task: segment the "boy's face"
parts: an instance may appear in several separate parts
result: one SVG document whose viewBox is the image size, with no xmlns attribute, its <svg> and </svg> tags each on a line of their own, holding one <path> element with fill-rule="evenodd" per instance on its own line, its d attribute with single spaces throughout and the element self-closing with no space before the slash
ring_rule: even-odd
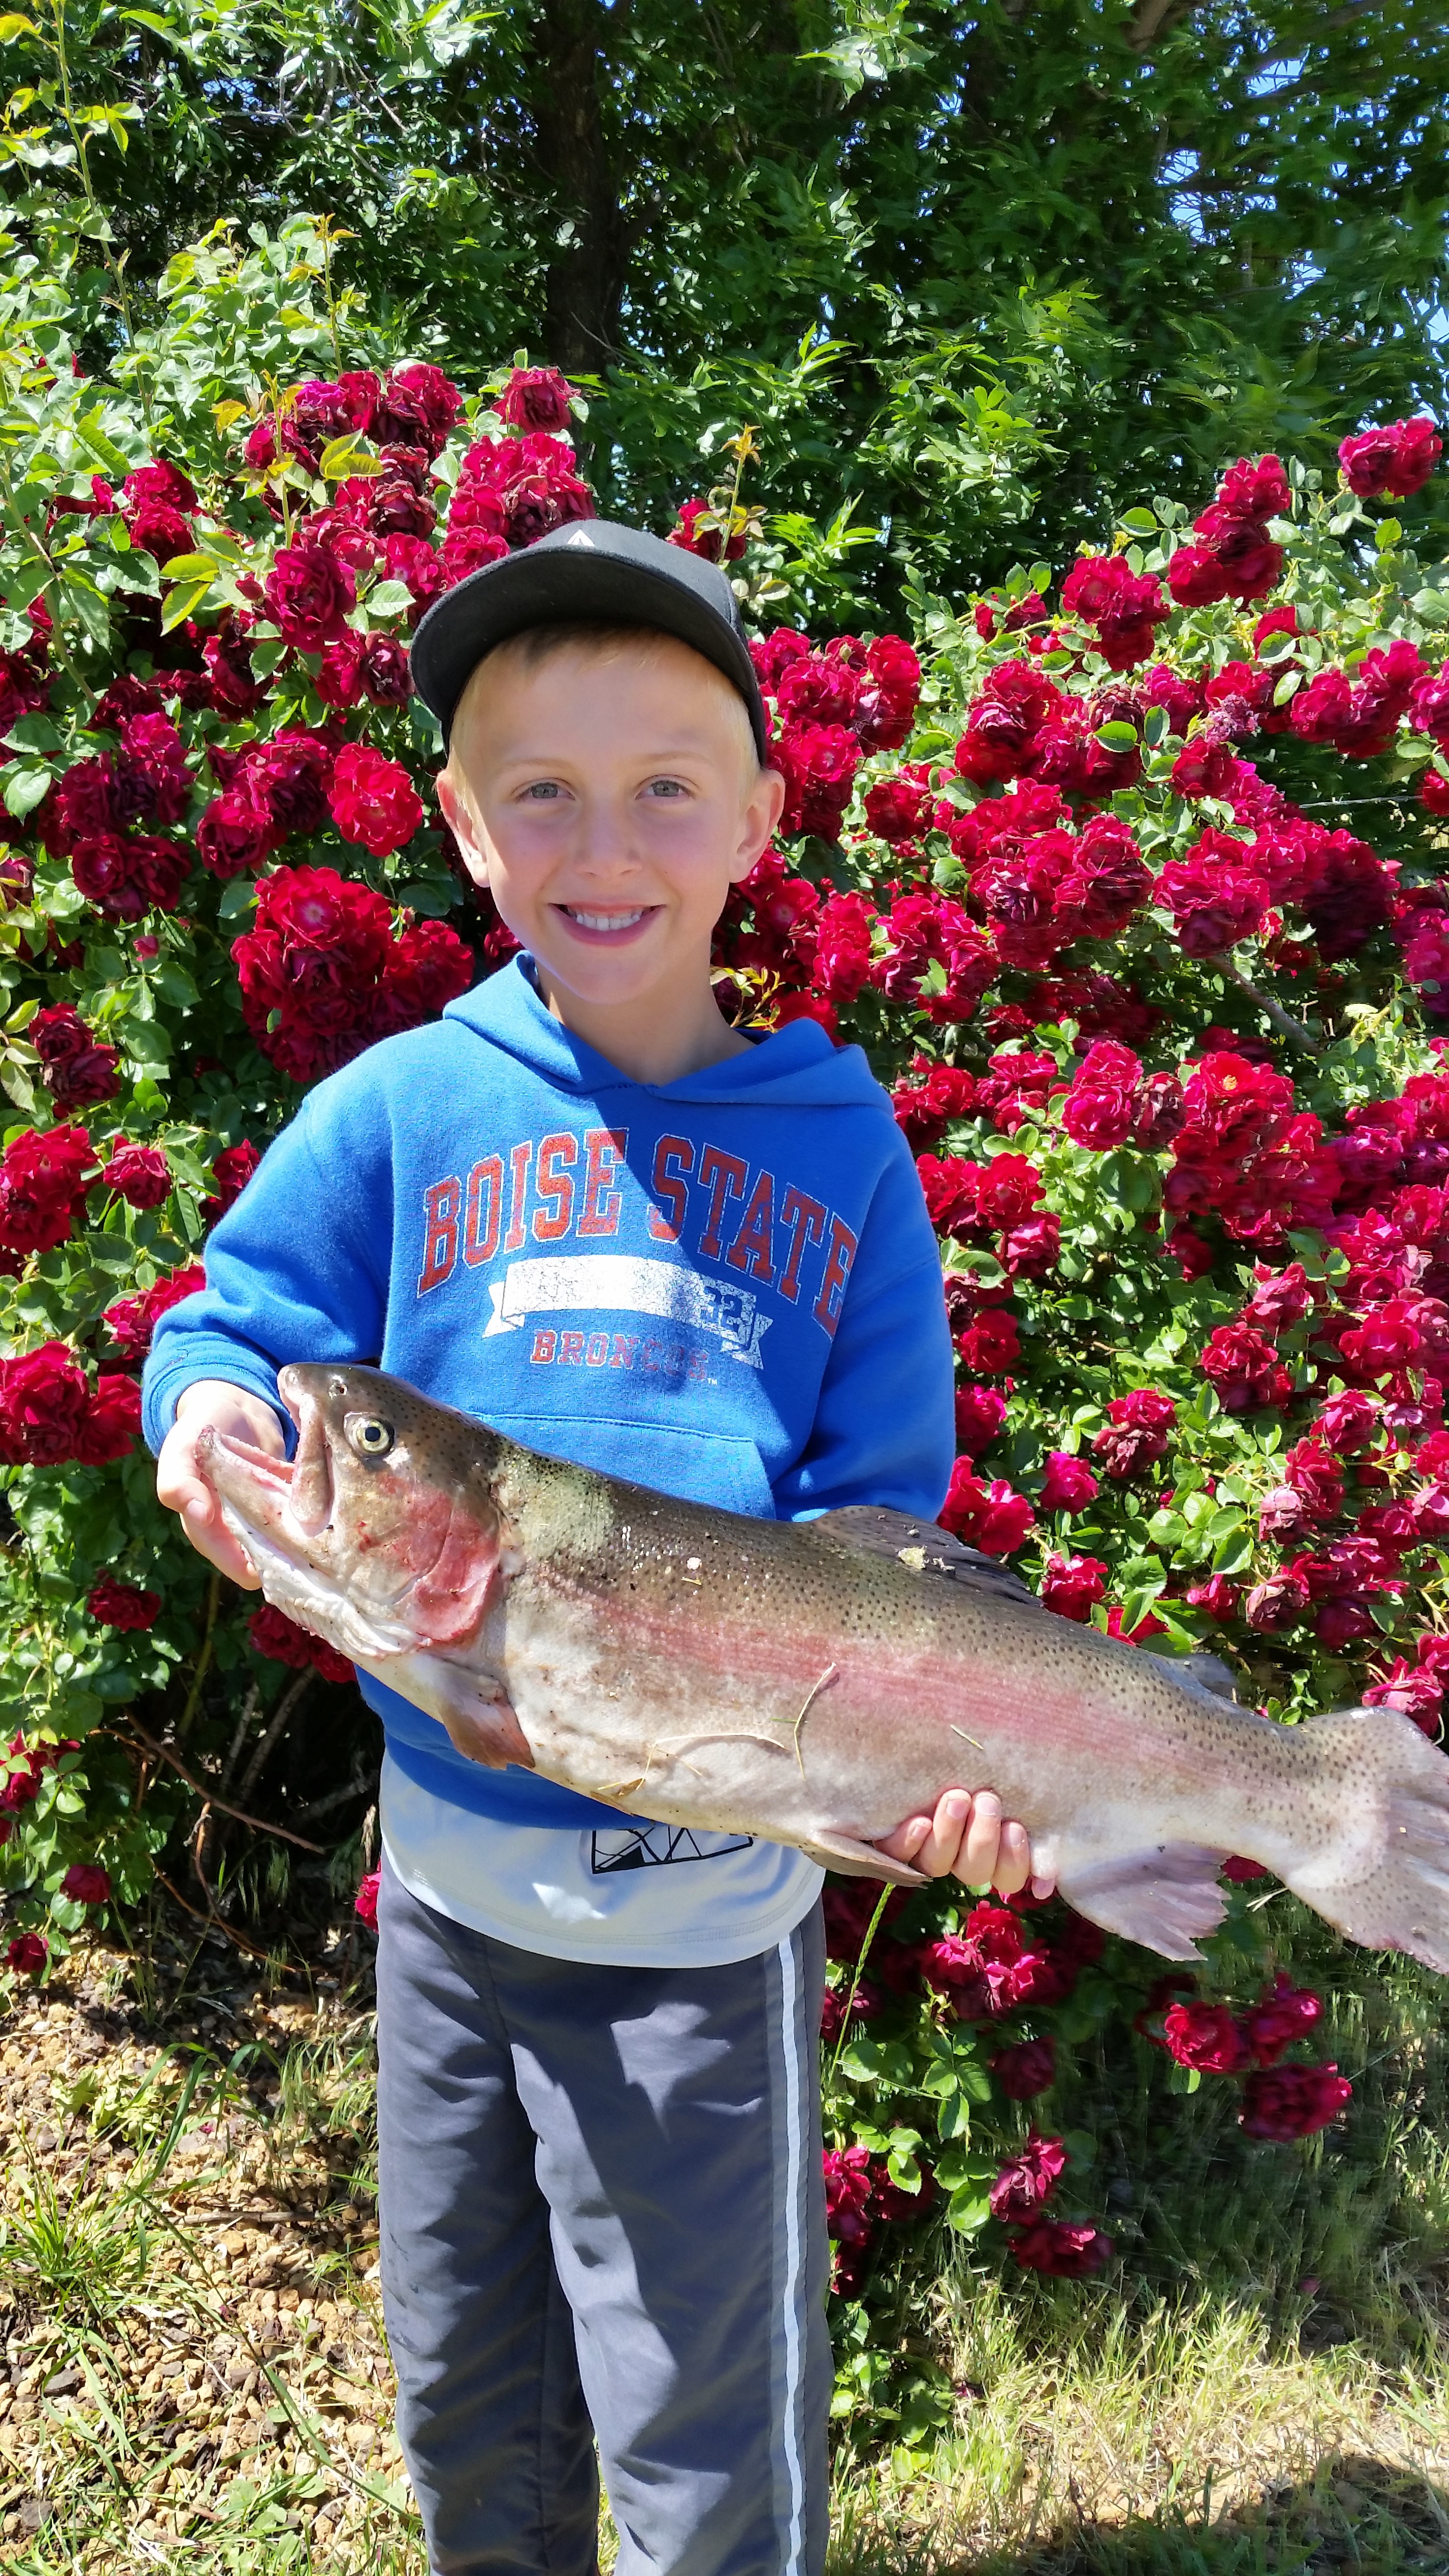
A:
<svg viewBox="0 0 1449 2576">
<path fill-rule="evenodd" d="M 710 936 L 732 882 L 748 874 L 778 820 L 785 789 L 778 773 L 758 769 L 742 700 L 709 662 L 676 639 L 660 636 L 635 651 L 620 646 L 606 654 L 570 643 L 533 668 L 506 647 L 491 657 L 461 705 L 438 797 L 473 877 L 489 889 L 508 928 L 534 956 L 548 981 L 592 1007 L 640 1005 L 667 991 L 677 1007 L 681 978 L 708 1003 Z"/>
</svg>

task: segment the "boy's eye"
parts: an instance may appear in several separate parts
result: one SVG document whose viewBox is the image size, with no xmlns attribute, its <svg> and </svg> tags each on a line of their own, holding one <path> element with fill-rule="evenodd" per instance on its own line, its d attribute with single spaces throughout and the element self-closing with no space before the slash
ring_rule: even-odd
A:
<svg viewBox="0 0 1449 2576">
<path fill-rule="evenodd" d="M 549 780 L 542 780 L 530 783 L 523 791 L 524 797 L 530 801 L 555 801 L 560 797 L 561 790 L 557 782 Z"/>
<path fill-rule="evenodd" d="M 672 799 L 676 800 L 684 796 L 687 792 L 682 782 L 671 778 L 663 778 L 650 781 L 645 792 L 648 796 L 665 800 Z"/>
</svg>

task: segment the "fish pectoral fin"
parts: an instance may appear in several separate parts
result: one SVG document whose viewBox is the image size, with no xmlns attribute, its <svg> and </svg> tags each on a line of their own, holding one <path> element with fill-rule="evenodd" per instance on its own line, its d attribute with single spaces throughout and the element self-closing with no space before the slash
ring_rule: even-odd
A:
<svg viewBox="0 0 1449 2576">
<path fill-rule="evenodd" d="M 535 1757 L 500 1681 L 487 1674 L 433 1655 L 414 1653 L 368 1661 L 358 1659 L 358 1667 L 437 1720 L 444 1727 L 458 1752 L 485 1767 L 535 1767 Z"/>
<path fill-rule="evenodd" d="M 866 1877 L 903 1886 L 918 1887 L 929 1883 L 924 1875 L 909 1865 L 892 1858 L 873 1845 L 843 1831 L 824 1829 L 815 1833 L 811 1840 L 800 1845 L 805 1854 L 820 1866 L 846 1875 Z"/>
<path fill-rule="evenodd" d="M 857 1552 L 900 1561 L 919 1577 L 938 1577 L 1002 1598 L 1041 1607 L 1035 1595 L 1001 1562 L 967 1546 L 941 1525 L 883 1506 L 856 1505 L 829 1511 L 807 1525 Z"/>
<path fill-rule="evenodd" d="M 1169 1959 L 1190 1960 L 1199 1958 L 1196 1942 L 1216 1929 L 1226 1914 L 1226 1898 L 1217 1878 L 1225 1853 L 1184 1843 L 1169 1843 L 1062 1867 L 1058 1881 L 1060 1892 L 1075 1909 L 1104 1929 L 1135 1941 Z"/>
</svg>

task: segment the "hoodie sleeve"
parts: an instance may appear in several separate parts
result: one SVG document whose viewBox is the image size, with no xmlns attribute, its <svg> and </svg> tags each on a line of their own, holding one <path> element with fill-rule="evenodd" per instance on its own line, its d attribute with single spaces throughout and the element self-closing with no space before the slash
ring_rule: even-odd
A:
<svg viewBox="0 0 1449 2576">
<path fill-rule="evenodd" d="M 934 1519 L 945 1496 L 955 1455 L 952 1351 L 943 1295 L 939 1251 L 909 1148 L 892 1127 L 891 1149 L 860 1242 L 806 1447 L 773 1489 L 778 1518 L 804 1518 L 857 1503 L 878 1504 Z"/>
<path fill-rule="evenodd" d="M 143 1376 L 143 1432 L 155 1452 L 173 1423 L 177 1401 L 187 1386 L 203 1378 L 230 1381 L 281 1411 L 276 1382 L 278 1368 L 293 1360 L 376 1359 L 382 1347 L 392 1229 L 392 1187 L 389 1123 L 375 1086 L 358 1065 L 319 1087 L 269 1149 L 233 1208 L 219 1223 L 205 1246 L 206 1288 L 170 1309 L 158 1324 Z"/>
</svg>

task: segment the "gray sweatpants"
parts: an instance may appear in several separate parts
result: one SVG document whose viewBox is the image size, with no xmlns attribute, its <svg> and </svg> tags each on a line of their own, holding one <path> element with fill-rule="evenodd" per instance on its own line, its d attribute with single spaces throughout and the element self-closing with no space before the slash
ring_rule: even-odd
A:
<svg viewBox="0 0 1449 2576">
<path fill-rule="evenodd" d="M 399 2386 L 398 2431 L 427 2532 L 433 2576 L 593 2576 L 599 2511 L 595 2440 L 620 2541 L 621 2576 L 820 2576 L 827 2530 L 826 2424 L 831 2372 L 824 2308 L 828 2256 L 821 2181 L 817 2039 L 824 1964 L 819 1910 L 767 1954 L 727 1967 L 648 1969 L 551 1961 L 461 1926 L 411 1897 L 385 1867 L 379 1901 L 380 2198 L 384 2311 Z"/>
</svg>

